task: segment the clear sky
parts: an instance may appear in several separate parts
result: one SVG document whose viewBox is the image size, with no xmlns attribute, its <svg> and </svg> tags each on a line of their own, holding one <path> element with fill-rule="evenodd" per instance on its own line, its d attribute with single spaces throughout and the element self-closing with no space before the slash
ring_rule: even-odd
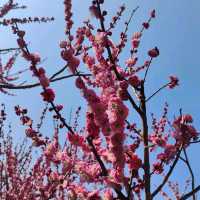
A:
<svg viewBox="0 0 200 200">
<path fill-rule="evenodd" d="M 168 0 L 164 1 L 156 0 L 107 0 L 105 6 L 109 14 L 108 18 L 113 15 L 118 7 L 124 2 L 127 7 L 127 11 L 113 36 L 113 40 L 117 41 L 119 37 L 116 32 L 123 30 L 123 23 L 128 17 L 132 9 L 137 6 L 140 7 L 135 16 L 129 28 L 129 38 L 136 31 L 140 30 L 141 24 L 147 19 L 151 10 L 156 8 L 156 19 L 152 21 L 150 29 L 146 31 L 141 41 L 139 62 L 142 63 L 147 57 L 147 51 L 156 46 L 160 49 L 160 56 L 154 61 L 147 80 L 148 82 L 147 94 L 150 94 L 160 86 L 168 81 L 168 76 L 174 74 L 178 76 L 180 80 L 180 87 L 172 91 L 166 90 L 159 94 L 148 106 L 149 113 L 150 111 L 161 115 L 163 106 L 166 101 L 169 103 L 170 118 L 178 114 L 181 107 L 184 113 L 191 113 L 194 117 L 195 125 L 200 128 L 200 109 L 199 105 L 200 99 L 199 82 L 200 53 L 199 49 L 200 45 L 200 11 L 199 13 L 200 4 L 200 0 Z M 56 20 L 52 23 L 39 25 L 40 24 L 33 24 L 20 26 L 28 32 L 26 36 L 30 48 L 34 52 L 39 52 L 44 60 L 43 64 L 49 75 L 53 73 L 65 64 L 60 58 L 59 40 L 64 39 L 63 3 L 59 0 L 18 0 L 18 2 L 28 6 L 27 10 L 14 11 L 8 15 L 8 17 L 15 16 L 21 17 L 28 16 L 54 16 Z M 14 105 L 19 104 L 25 107 L 29 107 L 31 115 L 36 119 L 40 114 L 42 109 L 40 97 L 40 88 L 27 91 L 12 91 L 18 96 L 14 97 L 8 97 L 4 95 L 0 94 L 0 101 L 6 103 L 12 125 L 17 134 L 20 134 L 21 128 L 16 125 L 18 121 L 12 112 Z M 66 80 L 53 84 L 53 88 L 57 91 L 56 103 L 63 103 L 66 108 L 65 112 L 67 120 L 69 115 L 70 109 L 75 110 L 79 105 L 84 103 L 80 97 L 79 91 L 71 85 L 73 80 Z M 87 0 L 73 0 L 74 23 L 76 27 L 80 25 L 84 19 L 90 18 L 88 7 L 91 1 Z M 0 32 L 1 48 L 12 47 L 16 45 L 14 36 L 6 28 Z M 199 148 L 197 144 L 196 146 L 190 148 L 190 157 L 197 175 L 197 182 L 200 175 L 198 161 L 198 154 Z M 182 181 L 182 175 L 187 175 L 186 169 L 179 165 L 176 178 Z M 23 62 L 18 61 L 15 70 L 27 68 Z M 29 74 L 23 74 L 23 80 L 31 81 Z M 128 57 L 128 53 L 125 51 L 122 56 L 122 60 Z M 45 131 L 49 130 L 47 124 Z"/>
</svg>

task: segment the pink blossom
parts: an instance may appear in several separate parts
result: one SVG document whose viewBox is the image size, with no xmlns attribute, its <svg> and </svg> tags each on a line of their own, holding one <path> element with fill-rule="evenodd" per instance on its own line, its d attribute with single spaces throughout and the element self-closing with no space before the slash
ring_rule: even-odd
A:
<svg viewBox="0 0 200 200">
<path fill-rule="evenodd" d="M 165 147 L 165 149 L 164 153 L 159 155 L 158 158 L 159 159 L 165 161 L 167 163 L 173 159 L 174 159 L 175 156 L 177 152 L 177 148 L 176 146 L 171 144 L 167 144 Z"/>
<path fill-rule="evenodd" d="M 139 78 L 137 77 L 139 76 L 134 75 L 132 76 L 128 79 L 129 84 L 134 87 L 136 87 L 140 86 L 141 82 Z"/>
<path fill-rule="evenodd" d="M 134 33 L 132 38 L 134 39 L 138 39 L 141 38 L 142 34 L 141 32 L 136 32 Z"/>
<path fill-rule="evenodd" d="M 130 59 L 126 60 L 126 63 L 127 67 L 133 67 L 136 63 L 138 59 L 136 58 L 128 58 Z"/>
<path fill-rule="evenodd" d="M 37 53 L 31 53 L 29 57 L 30 61 L 31 61 L 35 64 L 39 63 L 41 60 L 40 55 Z"/>
<path fill-rule="evenodd" d="M 98 9 L 95 5 L 93 5 L 89 7 L 89 9 L 91 13 L 91 15 L 97 18 L 98 20 L 100 17 L 100 13 Z"/>
<path fill-rule="evenodd" d="M 149 28 L 149 23 L 148 22 L 144 22 L 143 25 L 144 28 L 147 29 Z"/>
<path fill-rule="evenodd" d="M 162 173 L 164 169 L 163 170 L 163 165 L 159 162 L 157 162 L 153 164 L 153 169 L 154 173 L 159 174 L 161 174 Z"/>
<path fill-rule="evenodd" d="M 68 65 L 70 70 L 74 75 L 80 63 L 80 60 L 76 57 L 75 56 L 71 57 L 68 61 Z"/>
<path fill-rule="evenodd" d="M 80 78 L 82 77 L 79 77 L 77 78 L 75 83 L 77 88 L 81 89 L 85 89 L 85 85 L 82 79 Z"/>
<path fill-rule="evenodd" d="M 119 84 L 120 87 L 125 90 L 128 88 L 128 82 L 126 81 L 120 81 Z"/>
<path fill-rule="evenodd" d="M 46 74 L 43 74 L 39 76 L 40 84 L 45 88 L 47 88 L 49 85 L 50 81 L 49 80 L 45 75 Z"/>
<path fill-rule="evenodd" d="M 128 164 L 129 168 L 135 170 L 140 170 L 138 169 L 142 167 L 142 161 L 137 155 L 132 153 L 131 156 L 129 153 L 128 160 Z"/>
<path fill-rule="evenodd" d="M 60 48 L 66 48 L 68 46 L 68 42 L 66 41 L 61 41 L 60 44 Z"/>
<path fill-rule="evenodd" d="M 138 48 L 139 44 L 140 44 L 140 40 L 138 39 L 133 39 L 132 42 L 132 47 L 134 48 Z"/>
<path fill-rule="evenodd" d="M 128 94 L 127 90 L 123 89 L 118 89 L 117 92 L 117 96 L 119 96 L 121 100 L 126 101 L 127 101 L 129 97 L 128 98 Z"/>
<path fill-rule="evenodd" d="M 179 79 L 178 78 L 174 76 L 170 76 L 169 79 L 170 77 L 170 83 L 168 85 L 169 88 L 172 89 L 177 86 L 179 85 Z"/>
<path fill-rule="evenodd" d="M 109 189 L 107 189 L 104 193 L 104 200 L 114 200 L 114 198 L 111 190 Z"/>
<path fill-rule="evenodd" d="M 113 146 L 120 145 L 122 145 L 125 138 L 125 137 L 124 133 L 117 133 L 113 134 L 110 138 L 110 141 Z"/>
<path fill-rule="evenodd" d="M 99 128 L 95 122 L 94 118 L 94 114 L 92 113 L 87 112 L 86 117 L 86 129 L 88 136 L 91 136 L 92 138 L 96 138 L 98 137 L 100 132 Z"/>
<path fill-rule="evenodd" d="M 68 138 L 71 143 L 75 145 L 80 145 L 84 142 L 84 138 L 78 135 L 79 134 L 74 134 L 68 133 Z"/>
<path fill-rule="evenodd" d="M 67 49 L 62 51 L 61 50 L 61 55 L 63 59 L 67 61 L 71 59 L 73 55 L 73 50 L 71 49 Z"/>
<path fill-rule="evenodd" d="M 159 54 L 159 50 L 156 46 L 155 48 L 148 51 L 148 55 L 152 58 L 154 58 L 158 56 L 159 56 L 160 52 Z"/>
<path fill-rule="evenodd" d="M 55 95 L 54 91 L 50 88 L 47 88 L 47 90 L 46 88 L 44 92 L 41 92 L 42 97 L 43 95 L 43 100 L 49 102 L 50 102 L 54 101 Z"/>
</svg>

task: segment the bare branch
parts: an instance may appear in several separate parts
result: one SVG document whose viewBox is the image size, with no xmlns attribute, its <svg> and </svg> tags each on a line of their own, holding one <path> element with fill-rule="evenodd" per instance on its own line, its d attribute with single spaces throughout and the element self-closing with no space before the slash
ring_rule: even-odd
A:
<svg viewBox="0 0 200 200">
<path fill-rule="evenodd" d="M 184 195 L 179 199 L 181 200 L 185 200 L 189 198 L 194 194 L 200 191 L 200 185 L 198 186 L 193 190 Z"/>
<path fill-rule="evenodd" d="M 149 142 L 148 129 L 148 124 L 146 110 L 146 99 L 145 95 L 144 82 L 142 82 L 141 87 L 141 107 L 142 113 L 141 117 L 143 130 L 144 150 L 144 156 L 143 154 L 144 160 L 144 172 L 145 190 L 145 195 L 146 199 L 151 199 L 151 182 L 150 165 L 149 150 L 148 146 Z"/>
<path fill-rule="evenodd" d="M 146 99 L 146 103 L 148 101 L 158 93 L 163 89 L 167 87 L 168 85 L 168 83 L 164 85 L 156 91 L 149 97 Z"/>
</svg>

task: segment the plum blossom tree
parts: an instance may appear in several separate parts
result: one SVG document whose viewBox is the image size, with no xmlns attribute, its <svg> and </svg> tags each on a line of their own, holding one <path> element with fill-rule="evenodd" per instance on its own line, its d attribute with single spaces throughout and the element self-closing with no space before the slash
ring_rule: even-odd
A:
<svg viewBox="0 0 200 200">
<path fill-rule="evenodd" d="M 189 114 L 185 114 L 181 109 L 175 119 L 168 119 L 168 103 L 165 104 L 160 118 L 148 113 L 147 105 L 161 90 L 174 88 L 179 85 L 179 80 L 175 75 L 170 76 L 168 82 L 147 97 L 145 91 L 148 86 L 146 82 L 149 70 L 154 60 L 159 58 L 160 52 L 158 47 L 154 47 L 145 52 L 146 60 L 142 65 L 138 63 L 138 52 L 140 43 L 145 31 L 150 28 L 152 22 L 156 16 L 156 11 L 152 9 L 147 20 L 143 22 L 139 31 L 132 34 L 132 40 L 128 40 L 129 25 L 139 7 L 133 9 L 129 19 L 125 23 L 125 27 L 120 34 L 120 41 L 117 43 L 112 40 L 113 31 L 127 8 L 123 4 L 113 17 L 110 23 L 106 23 L 107 10 L 104 6 L 104 0 L 93 0 L 88 10 L 98 23 L 98 27 L 88 19 L 74 31 L 72 16 L 72 1 L 64 0 L 65 37 L 60 43 L 60 58 L 65 62 L 65 66 L 49 77 L 41 63 L 41 56 L 37 53 L 32 52 L 31 47 L 26 40 L 26 31 L 22 28 L 23 24 L 37 22 L 41 23 L 54 21 L 52 17 L 40 17 L 15 18 L 7 19 L 6 14 L 14 9 L 23 9 L 26 8 L 11 0 L 0 8 L 0 26 L 9 26 L 16 40 L 18 47 L 0 50 L 1 55 L 8 53 L 13 54 L 5 65 L 0 64 L 0 90 L 3 94 L 13 95 L 12 90 L 29 89 L 36 87 L 41 87 L 41 98 L 44 102 L 45 107 L 40 118 L 40 124 L 35 124 L 27 109 L 20 105 L 15 105 L 15 112 L 25 129 L 26 140 L 17 149 L 11 136 L 6 134 L 5 122 L 7 115 L 3 103 L 0 116 L 0 157 L 0 193 L 1 199 L 45 200 L 50 199 L 62 199 L 112 200 L 116 199 L 125 200 L 143 199 L 150 200 L 158 198 L 184 200 L 190 198 L 197 199 L 196 193 L 200 190 L 200 185 L 196 185 L 194 173 L 187 152 L 191 144 L 198 143 L 199 134 L 193 125 L 193 117 Z M 87 107 L 86 113 L 81 114 L 81 106 L 76 110 L 74 124 L 70 125 L 63 116 L 62 112 L 66 105 L 60 105 L 56 96 L 56 92 L 52 87 L 52 83 L 60 80 L 75 77 L 76 92 L 80 92 Z M 170 181 L 170 177 L 179 161 L 183 161 L 190 174 L 190 180 L 185 181 L 188 188 L 185 193 L 181 193 L 177 184 Z M 20 83 L 20 75 L 23 71 L 12 74 L 11 72 L 17 57 L 25 60 L 29 66 L 28 70 L 32 74 L 32 78 L 38 80 L 34 84 Z M 44 118 L 48 113 L 52 113 L 54 123 L 53 136 L 44 137 L 40 129 L 44 122 Z M 121 60 L 120 54 L 126 50 L 130 57 L 125 60 Z M 85 121 L 81 128 L 78 119 L 80 115 L 84 115 Z M 138 121 L 132 121 L 130 116 L 134 112 L 138 117 Z M 61 142 L 61 130 L 66 133 L 65 142 Z M 161 182 L 154 182 L 154 176 L 160 176 Z M 35 155 L 32 151 L 33 147 L 38 149 L 40 153 Z M 164 191 L 166 184 L 171 190 L 171 194 Z M 129 42 L 131 46 L 130 52 L 126 47 Z M 70 75 L 61 75 L 68 70 Z M 31 144 L 26 146 L 28 138 Z"/>
</svg>

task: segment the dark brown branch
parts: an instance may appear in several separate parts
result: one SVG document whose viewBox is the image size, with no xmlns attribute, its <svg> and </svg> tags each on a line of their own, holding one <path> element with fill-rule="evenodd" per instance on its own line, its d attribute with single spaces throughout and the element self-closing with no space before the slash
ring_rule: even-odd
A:
<svg viewBox="0 0 200 200">
<path fill-rule="evenodd" d="M 128 200 L 130 199 L 131 195 L 132 185 L 134 176 L 134 172 L 132 170 L 131 175 L 130 182 L 129 182 L 128 195 Z"/>
<path fill-rule="evenodd" d="M 87 141 L 90 147 L 91 147 L 91 151 L 92 151 L 95 157 L 95 158 L 98 162 L 101 168 L 102 172 L 102 174 L 100 175 L 104 176 L 108 176 L 108 172 L 103 162 L 98 154 L 98 153 L 94 145 L 91 137 L 87 137 Z M 122 190 L 120 190 L 116 188 L 114 188 L 114 189 L 117 194 L 119 199 L 122 200 L 128 200 L 125 196 L 121 191 Z"/>
<path fill-rule="evenodd" d="M 151 198 L 151 183 L 150 166 L 149 150 L 148 143 L 149 142 L 148 135 L 148 126 L 146 110 L 145 92 L 144 87 L 144 81 L 141 85 L 141 103 L 142 117 L 141 115 L 143 131 L 144 149 L 144 174 L 145 190 L 145 194 L 146 200 L 150 200 Z"/>
<path fill-rule="evenodd" d="M 6 49 L 0 49 L 0 53 L 4 53 L 12 51 L 20 50 L 20 48 L 8 48 Z"/>
<path fill-rule="evenodd" d="M 185 200 L 189 198 L 194 194 L 195 194 L 200 191 L 200 185 L 198 186 L 193 190 L 184 195 L 179 199 L 181 200 Z"/>
<path fill-rule="evenodd" d="M 187 165 L 189 172 L 191 176 L 192 182 L 192 190 L 196 189 L 195 188 L 195 180 L 193 171 L 189 161 L 187 153 L 185 147 L 183 150 L 185 158 L 185 164 Z M 195 193 L 193 193 L 192 196 L 193 200 L 196 200 Z"/>
<path fill-rule="evenodd" d="M 145 72 L 144 79 L 143 80 L 145 84 L 146 79 L 150 66 L 152 62 L 152 57 L 151 60 L 149 62 Z"/>
<path fill-rule="evenodd" d="M 100 175 L 104 176 L 108 176 L 108 173 L 106 168 L 103 162 L 98 154 L 94 145 L 91 137 L 87 137 L 87 141 L 89 145 L 91 148 L 91 150 L 93 153 L 101 168 L 102 172 L 102 174 Z"/>
<path fill-rule="evenodd" d="M 193 141 L 188 144 L 195 144 L 200 143 L 200 140 L 195 140 L 197 141 Z"/>
<path fill-rule="evenodd" d="M 121 76 L 118 71 L 117 71 L 115 62 L 112 56 L 111 50 L 109 46 L 110 45 L 106 45 L 106 49 L 108 54 L 108 56 L 113 66 L 112 65 L 112 70 L 113 70 L 116 76 L 119 81 L 124 80 L 123 76 L 122 78 Z M 139 114 L 141 116 L 142 113 L 140 109 L 135 102 L 129 92 L 127 92 L 128 98 L 133 107 Z M 100 23 L 102 31 L 105 32 L 106 30 L 104 24 L 103 17 L 100 17 Z M 98 11 L 99 9 L 100 16 L 102 16 L 101 9 L 99 2 L 97 0 Z"/>
<path fill-rule="evenodd" d="M 152 194 L 152 199 L 159 193 L 167 182 L 173 171 L 180 157 L 181 152 L 182 150 L 182 146 L 180 150 L 179 148 L 179 150 L 174 161 L 165 177 L 164 178 L 162 182 Z"/>
<path fill-rule="evenodd" d="M 23 85 L 17 85 L 19 86 L 15 85 L 7 84 L 4 85 L 0 84 L 0 88 L 9 89 L 15 89 L 13 90 L 20 89 L 28 89 L 40 86 L 40 83 L 33 83 L 35 84 Z M 52 79 L 50 79 L 50 82 L 56 82 L 60 80 L 66 79 L 71 77 L 84 76 L 91 76 L 91 74 L 74 74 L 76 75 L 71 74 L 73 75 L 68 75 Z"/>
<path fill-rule="evenodd" d="M 149 97 L 146 99 L 146 103 L 148 101 L 158 93 L 163 89 L 167 87 L 168 85 L 168 83 L 164 85 L 156 91 Z"/>
<path fill-rule="evenodd" d="M 123 33 L 125 35 L 127 33 L 129 25 L 135 13 L 139 8 L 139 6 L 137 6 L 137 7 L 133 9 L 129 18 L 129 19 L 126 24 L 125 29 Z"/>
<path fill-rule="evenodd" d="M 67 124 L 65 120 L 57 109 L 53 102 L 50 102 L 51 105 L 53 109 L 59 118 L 60 120 L 63 124 L 68 130 L 71 134 L 74 134 L 74 130 L 73 132 L 72 127 Z"/>
<path fill-rule="evenodd" d="M 50 77 L 50 80 L 54 79 L 54 78 L 63 72 L 67 67 L 67 65 L 64 66 L 64 67 Z"/>
</svg>

